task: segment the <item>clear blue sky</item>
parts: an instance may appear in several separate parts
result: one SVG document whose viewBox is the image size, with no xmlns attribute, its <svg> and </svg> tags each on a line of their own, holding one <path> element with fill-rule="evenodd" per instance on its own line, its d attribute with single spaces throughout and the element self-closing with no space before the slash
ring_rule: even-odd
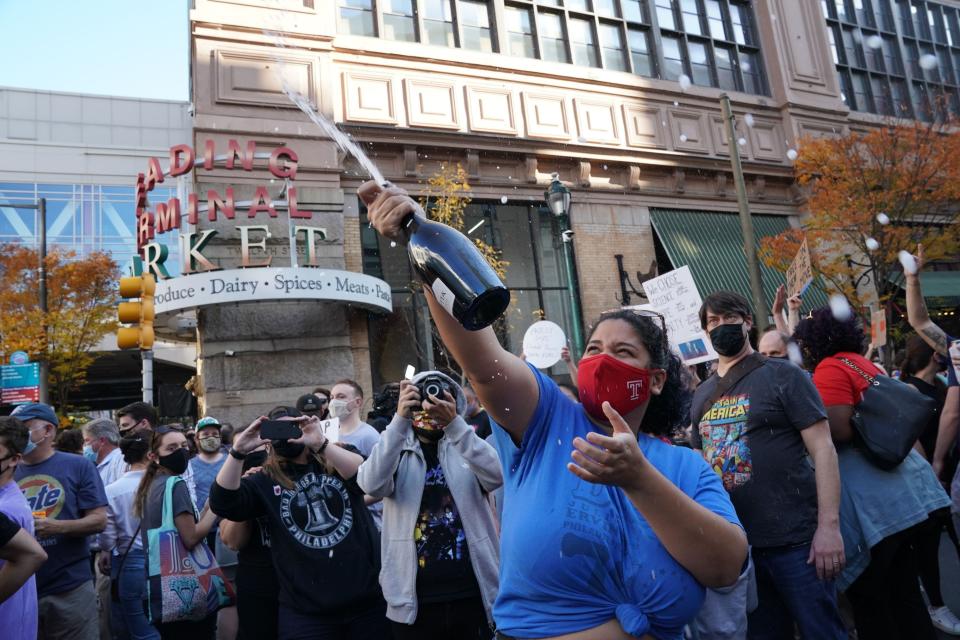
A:
<svg viewBox="0 0 960 640">
<path fill-rule="evenodd" d="M 0 86 L 174 100 L 188 100 L 189 33 L 188 0 L 0 0 Z"/>
</svg>

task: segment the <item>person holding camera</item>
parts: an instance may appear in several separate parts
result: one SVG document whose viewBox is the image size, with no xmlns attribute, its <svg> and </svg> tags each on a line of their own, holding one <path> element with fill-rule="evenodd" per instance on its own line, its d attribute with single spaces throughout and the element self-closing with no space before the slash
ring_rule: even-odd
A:
<svg viewBox="0 0 960 640">
<path fill-rule="evenodd" d="M 381 584 L 388 605 L 387 616 L 392 622 L 396 640 L 420 638 L 486 640 L 492 636 L 492 606 L 498 591 L 499 542 L 495 522 L 484 495 L 502 486 L 503 478 L 496 450 L 476 434 L 463 418 L 467 403 L 462 389 L 449 376 L 430 370 L 401 383 L 397 412 L 370 456 L 359 468 L 358 483 L 369 494 L 384 499 Z"/>
<path fill-rule="evenodd" d="M 354 447 L 330 442 L 321 430 L 318 416 L 304 417 L 294 407 L 277 407 L 266 417 L 260 417 L 236 437 L 229 456 L 210 491 L 210 508 L 225 519 L 240 521 L 265 517 L 270 541 L 270 551 L 280 588 L 277 636 L 282 640 L 380 640 L 390 634 L 384 613 L 385 606 L 377 579 L 380 564 L 378 532 L 356 481 L 357 470 L 363 460 Z M 270 453 L 261 471 L 243 476 L 243 459 L 264 444 L 270 444 Z"/>
</svg>

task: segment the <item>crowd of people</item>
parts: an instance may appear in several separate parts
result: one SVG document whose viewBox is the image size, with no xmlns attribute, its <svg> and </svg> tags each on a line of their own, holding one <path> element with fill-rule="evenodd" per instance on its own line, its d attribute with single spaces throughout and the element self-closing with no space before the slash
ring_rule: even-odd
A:
<svg viewBox="0 0 960 640">
<path fill-rule="evenodd" d="M 425 371 L 381 389 L 365 422 L 363 387 L 348 378 L 278 406 L 238 431 L 208 415 L 191 427 L 161 423 L 153 406 L 138 402 L 82 426 L 79 450 L 62 435 L 56 413 L 46 404 L 21 405 L 0 424 L 0 636 L 14 639 L 313 639 L 590 640 L 655 639 L 935 638 L 935 628 L 960 636 L 960 622 L 943 603 L 938 554 L 944 532 L 956 553 L 960 487 L 955 471 L 960 398 L 947 335 L 927 315 L 917 276 L 907 275 L 908 319 L 918 335 L 908 339 L 898 378 L 936 404 L 913 448 L 892 468 L 881 468 L 867 453 L 856 429 L 871 376 L 885 375 L 868 357 L 860 320 L 822 308 L 801 319 L 797 299 L 778 301 L 794 310 L 756 341 L 750 302 L 731 291 L 710 292 L 700 310 L 700 322 L 719 358 L 714 371 L 694 377 L 670 346 L 663 317 L 626 308 L 604 312 L 592 325 L 583 354 L 565 355 L 573 384 L 565 387 L 501 346 L 493 330 L 466 331 L 424 290 L 433 320 L 462 373 Z M 369 219 L 381 234 L 396 239 L 402 218 L 418 206 L 399 188 L 386 188 L 370 200 Z"/>
</svg>

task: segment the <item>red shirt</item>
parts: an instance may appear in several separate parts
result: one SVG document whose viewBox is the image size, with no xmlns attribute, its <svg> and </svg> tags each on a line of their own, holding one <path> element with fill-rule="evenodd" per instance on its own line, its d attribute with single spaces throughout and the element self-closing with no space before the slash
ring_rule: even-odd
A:
<svg viewBox="0 0 960 640">
<path fill-rule="evenodd" d="M 821 396 L 825 406 L 842 405 L 857 405 L 860 401 L 863 393 L 869 384 L 862 376 L 840 360 L 840 358 L 848 359 L 863 371 L 871 376 L 882 375 L 881 371 L 869 361 L 859 354 L 848 352 L 839 352 L 833 356 L 823 359 L 817 366 L 813 375 L 813 381 Z"/>
</svg>

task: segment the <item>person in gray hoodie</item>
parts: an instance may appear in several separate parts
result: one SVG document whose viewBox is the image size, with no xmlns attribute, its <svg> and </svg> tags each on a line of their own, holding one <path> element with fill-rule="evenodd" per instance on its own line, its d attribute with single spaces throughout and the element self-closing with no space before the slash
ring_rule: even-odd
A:
<svg viewBox="0 0 960 640">
<path fill-rule="evenodd" d="M 396 640 L 419 638 L 462 640 L 489 640 L 493 634 L 492 606 L 498 591 L 499 544 L 495 520 L 485 496 L 502 485 L 502 473 L 496 450 L 477 435 L 463 419 L 466 403 L 462 389 L 449 376 L 430 370 L 401 383 L 397 412 L 357 475 L 358 484 L 369 495 L 384 498 L 380 582 L 388 607 L 387 612 Z M 417 385 L 427 379 L 443 392 L 422 399 Z"/>
</svg>

